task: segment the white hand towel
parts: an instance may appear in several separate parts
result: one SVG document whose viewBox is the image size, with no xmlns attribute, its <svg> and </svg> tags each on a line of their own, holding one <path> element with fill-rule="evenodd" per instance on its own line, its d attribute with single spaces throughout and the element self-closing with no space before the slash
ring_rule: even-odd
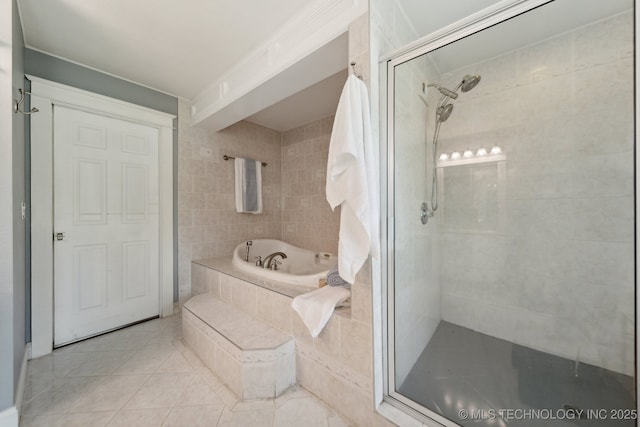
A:
<svg viewBox="0 0 640 427">
<path fill-rule="evenodd" d="M 320 333 L 332 315 L 336 305 L 347 299 L 350 295 L 350 291 L 340 286 L 325 286 L 321 288 L 295 297 L 292 302 L 292 308 L 297 312 L 309 331 L 312 337 L 317 337 Z"/>
<path fill-rule="evenodd" d="M 234 162 L 235 170 L 235 204 L 237 213 L 245 213 L 258 214 L 262 213 L 263 208 L 262 199 L 261 162 L 251 159 L 240 158 L 236 157 Z"/>
<path fill-rule="evenodd" d="M 379 219 L 378 170 L 374 158 L 368 94 L 366 84 L 352 74 L 348 79 L 342 92 L 336 113 L 330 143 L 327 168 L 326 191 L 327 200 L 332 208 L 341 205 L 338 260 L 340 276 L 353 285 L 357 273 L 370 254 L 377 259 L 379 255 Z"/>
</svg>

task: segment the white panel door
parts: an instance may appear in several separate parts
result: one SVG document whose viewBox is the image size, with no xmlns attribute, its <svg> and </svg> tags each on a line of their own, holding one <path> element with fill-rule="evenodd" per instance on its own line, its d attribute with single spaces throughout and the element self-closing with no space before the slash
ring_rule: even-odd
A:
<svg viewBox="0 0 640 427">
<path fill-rule="evenodd" d="M 157 315 L 159 311 L 159 216 L 158 133 L 157 129 L 125 121 L 54 105 L 54 346 L 58 346 Z"/>
</svg>

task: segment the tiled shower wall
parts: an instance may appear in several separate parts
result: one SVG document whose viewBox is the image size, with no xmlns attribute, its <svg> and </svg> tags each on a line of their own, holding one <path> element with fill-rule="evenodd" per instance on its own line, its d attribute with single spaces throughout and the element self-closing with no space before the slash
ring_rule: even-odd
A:
<svg viewBox="0 0 640 427">
<path fill-rule="evenodd" d="M 434 333 L 441 319 L 441 289 L 438 276 L 438 237 L 435 219 L 430 219 L 427 224 L 422 224 L 419 216 L 421 203 L 426 202 L 432 207 L 430 199 L 431 185 L 431 168 L 425 168 L 425 162 L 431 165 L 432 153 L 429 131 L 433 130 L 434 118 L 427 114 L 427 107 L 419 95 L 423 82 L 431 82 L 436 71 L 426 58 L 421 58 L 397 67 L 395 77 L 396 102 L 395 107 L 395 147 L 394 158 L 395 178 L 394 187 L 395 195 L 394 230 L 395 234 L 394 263 L 395 317 L 396 377 L 397 385 L 402 383 Z M 434 94 L 429 103 L 435 103 L 437 99 Z"/>
<path fill-rule="evenodd" d="M 633 133 L 633 17 L 632 11 L 444 75 L 439 83 L 453 88 L 465 74 L 482 74 L 482 81 L 475 89 L 461 95 L 449 120 L 441 128 L 441 152 L 501 145 L 506 153 L 506 175 L 495 183 L 505 191 L 502 200 L 478 198 L 477 202 L 504 203 L 506 216 L 495 222 L 494 233 L 480 227 L 454 230 L 442 223 L 441 248 L 442 311 L 445 320 L 537 349 L 633 375 L 634 358 Z M 466 192 L 446 186 L 441 192 L 445 214 L 447 205 L 457 205 Z M 479 219 L 478 203 L 465 212 L 459 210 L 455 218 L 468 224 Z M 446 181 L 455 167 L 443 169 Z"/>
<path fill-rule="evenodd" d="M 339 207 L 333 212 L 326 200 L 325 191 L 326 172 L 329 144 L 333 123 L 333 116 L 326 118 L 282 133 L 282 194 L 281 198 L 282 232 L 283 240 L 300 247 L 318 251 L 337 253 L 338 247 L 339 215 Z"/>
</svg>

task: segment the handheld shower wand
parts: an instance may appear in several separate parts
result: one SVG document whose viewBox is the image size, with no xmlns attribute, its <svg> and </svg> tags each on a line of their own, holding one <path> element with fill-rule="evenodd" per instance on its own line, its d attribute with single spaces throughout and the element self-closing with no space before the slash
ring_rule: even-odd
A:
<svg viewBox="0 0 640 427">
<path fill-rule="evenodd" d="M 433 136 L 432 155 L 432 174 L 431 197 L 431 209 L 427 202 L 422 202 L 420 210 L 420 217 L 422 224 L 426 224 L 429 217 L 433 217 L 438 207 L 438 187 L 436 171 L 437 165 L 437 153 L 439 132 L 441 124 L 449 118 L 453 109 L 453 105 L 449 100 L 456 100 L 460 94 L 456 93 L 460 90 L 464 93 L 470 91 L 481 81 L 481 75 L 465 75 L 461 81 L 453 91 L 442 86 L 436 83 L 431 83 L 425 86 L 425 83 L 422 84 L 422 90 L 424 94 L 427 87 L 435 87 L 442 95 L 439 100 L 435 110 L 436 116 L 436 122 Z"/>
</svg>

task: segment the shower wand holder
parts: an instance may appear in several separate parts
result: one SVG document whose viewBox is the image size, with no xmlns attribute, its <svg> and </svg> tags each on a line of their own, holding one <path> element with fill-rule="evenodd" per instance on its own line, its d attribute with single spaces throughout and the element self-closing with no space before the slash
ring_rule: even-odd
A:
<svg viewBox="0 0 640 427">
<path fill-rule="evenodd" d="M 421 204 L 420 211 L 420 218 L 422 225 L 427 224 L 428 220 L 428 219 L 433 217 L 435 213 L 434 211 L 429 209 L 427 204 L 428 203 L 424 202 Z"/>
</svg>

